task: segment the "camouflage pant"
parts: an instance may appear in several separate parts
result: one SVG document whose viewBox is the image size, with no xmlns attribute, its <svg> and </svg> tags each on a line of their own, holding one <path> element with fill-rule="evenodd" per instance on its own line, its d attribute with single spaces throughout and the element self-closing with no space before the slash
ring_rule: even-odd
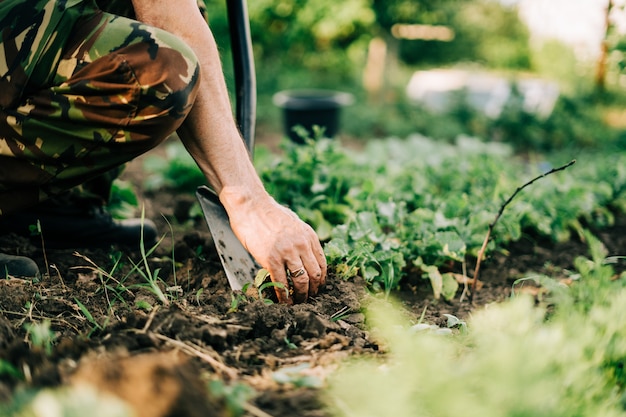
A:
<svg viewBox="0 0 626 417">
<path fill-rule="evenodd" d="M 188 114 L 196 94 L 199 69 L 195 55 L 181 40 L 166 32 L 123 17 L 98 10 L 93 0 L 52 1 L 36 0 L 1 0 L 0 5 L 0 99 L 0 216 L 32 205 L 110 171 L 157 145 L 178 128 Z M 17 9 L 29 7 L 36 11 L 52 4 L 78 4 L 77 8 L 59 12 L 62 6 L 34 15 Z M 62 46 L 55 45 L 62 30 L 66 38 Z M 66 13 L 52 25 L 54 13 Z M 79 10 L 76 20 L 64 18 Z M 24 30 L 25 36 L 10 31 Z M 60 49 L 50 50 L 51 45 Z"/>
</svg>

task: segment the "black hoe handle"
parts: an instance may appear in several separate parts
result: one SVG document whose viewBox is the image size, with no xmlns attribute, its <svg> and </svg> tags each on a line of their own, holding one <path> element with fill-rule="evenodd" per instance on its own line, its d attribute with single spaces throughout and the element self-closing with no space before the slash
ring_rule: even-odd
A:
<svg viewBox="0 0 626 417">
<path fill-rule="evenodd" d="M 236 120 L 251 158 L 253 153 L 255 136 L 256 106 L 256 79 L 249 20 L 246 0 L 226 0 L 232 55 L 234 67 L 236 107 Z"/>
</svg>

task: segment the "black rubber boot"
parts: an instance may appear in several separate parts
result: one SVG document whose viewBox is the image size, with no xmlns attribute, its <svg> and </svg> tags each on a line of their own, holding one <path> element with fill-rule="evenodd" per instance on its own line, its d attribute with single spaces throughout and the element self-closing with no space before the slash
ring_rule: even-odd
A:
<svg viewBox="0 0 626 417">
<path fill-rule="evenodd" d="M 92 206 L 87 209 L 69 206 L 63 207 L 52 204 L 48 206 L 43 203 L 35 208 L 6 216 L 0 216 L 0 234 L 13 233 L 23 236 L 30 236 L 34 244 L 40 244 L 42 237 L 46 248 L 55 249 L 107 247 L 113 245 L 137 249 L 143 236 L 144 246 L 147 250 L 157 243 L 157 230 L 154 222 L 148 219 L 137 219 L 115 220 L 102 206 Z M 38 220 L 41 234 L 37 229 Z"/>
<path fill-rule="evenodd" d="M 27 257 L 10 255 L 2 253 L 0 253 L 0 279 L 6 279 L 7 277 L 22 278 L 35 278 L 39 276 L 39 270 L 37 264 L 31 259 Z"/>
</svg>

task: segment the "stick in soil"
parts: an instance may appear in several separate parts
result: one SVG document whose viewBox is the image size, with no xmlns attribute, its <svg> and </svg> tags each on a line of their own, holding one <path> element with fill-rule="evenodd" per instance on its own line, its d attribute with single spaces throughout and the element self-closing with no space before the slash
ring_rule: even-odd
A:
<svg viewBox="0 0 626 417">
<path fill-rule="evenodd" d="M 557 168 L 552 169 L 549 171 L 532 179 L 516 189 L 514 193 L 503 203 L 494 219 L 489 225 L 487 233 L 478 254 L 473 279 L 471 291 L 469 295 L 469 302 L 472 303 L 478 277 L 481 261 L 482 259 L 493 230 L 497 222 L 503 213 L 505 208 L 509 205 L 516 196 L 520 192 L 524 189 L 540 179 L 552 174 L 566 169 L 574 164 L 577 160 L 571 160 L 570 162 Z"/>
</svg>

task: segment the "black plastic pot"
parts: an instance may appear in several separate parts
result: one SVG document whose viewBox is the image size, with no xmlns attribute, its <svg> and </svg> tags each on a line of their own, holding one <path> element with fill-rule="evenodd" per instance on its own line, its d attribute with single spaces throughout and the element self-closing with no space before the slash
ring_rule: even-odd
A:
<svg viewBox="0 0 626 417">
<path fill-rule="evenodd" d="M 295 143 L 304 143 L 303 138 L 294 131 L 294 126 L 300 126 L 307 130 L 310 137 L 313 137 L 313 126 L 316 125 L 324 129 L 324 137 L 333 138 L 339 130 L 341 108 L 353 103 L 353 96 L 348 93 L 330 90 L 316 89 L 304 89 L 302 90 L 287 90 L 276 93 L 273 98 L 274 104 L 282 110 L 284 132 Z"/>
</svg>

